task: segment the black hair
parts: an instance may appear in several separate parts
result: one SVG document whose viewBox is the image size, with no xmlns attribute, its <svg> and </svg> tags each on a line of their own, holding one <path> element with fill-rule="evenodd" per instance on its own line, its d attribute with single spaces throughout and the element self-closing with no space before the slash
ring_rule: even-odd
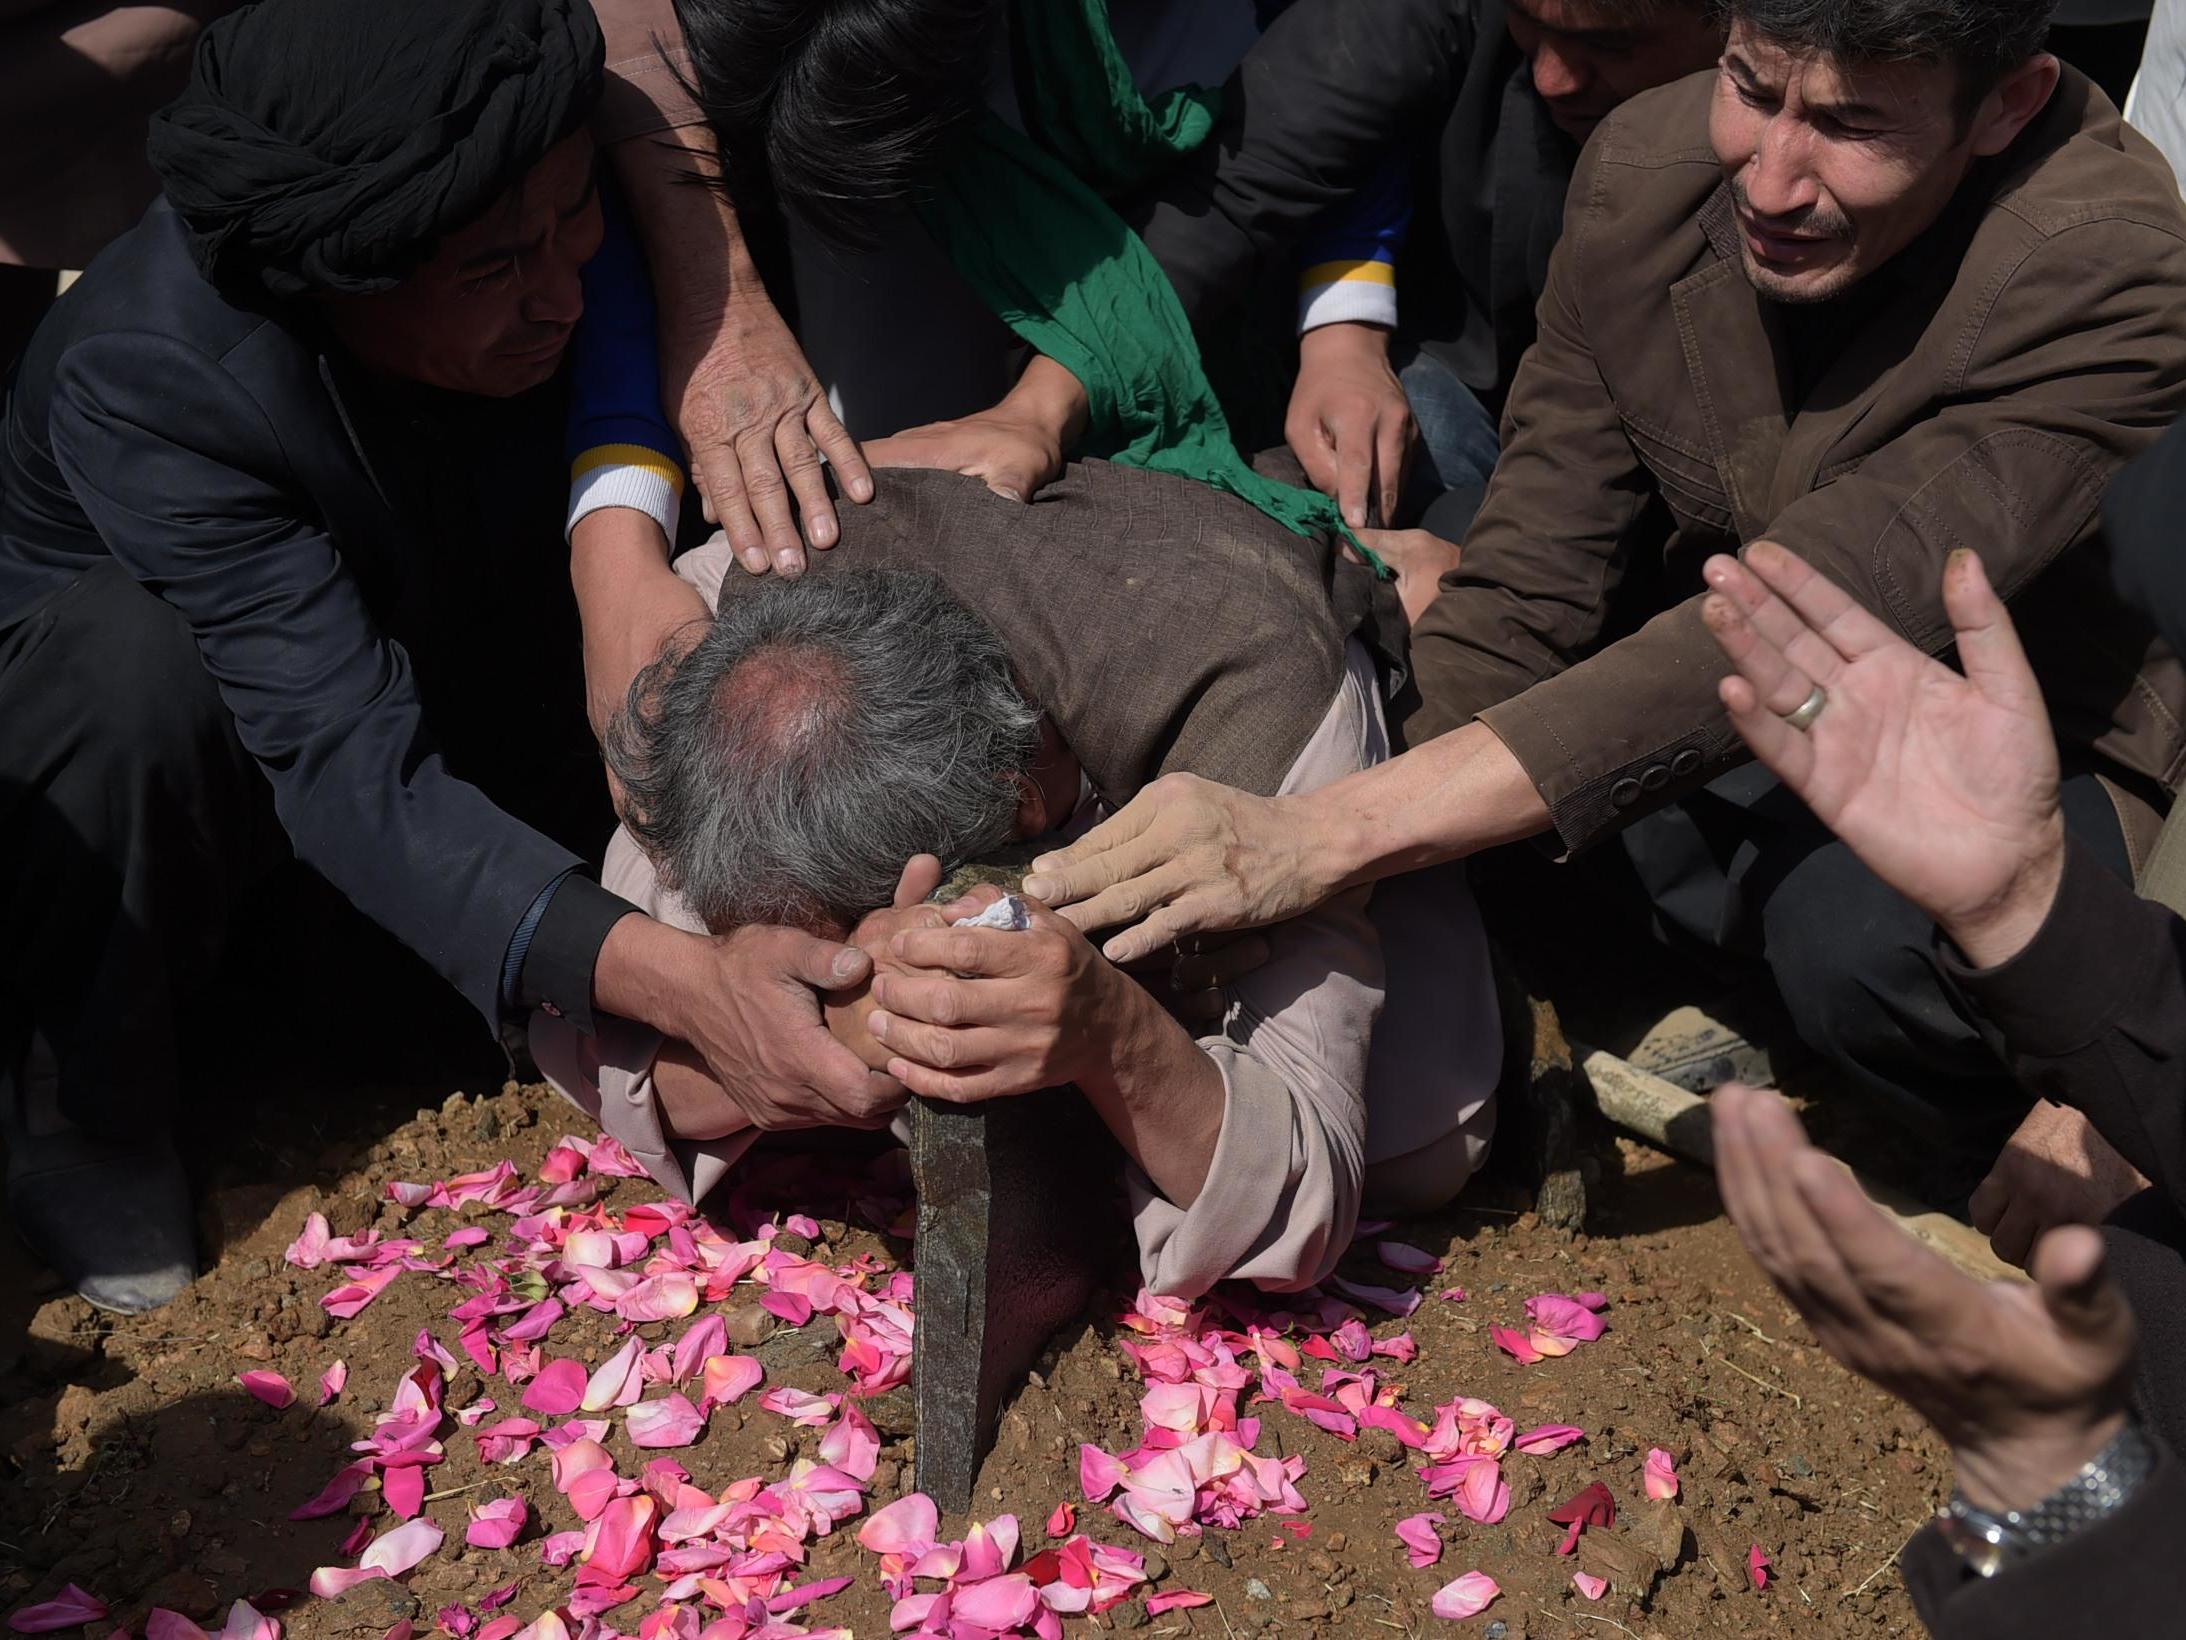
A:
<svg viewBox="0 0 2186 1640">
<path fill-rule="evenodd" d="M 695 80 L 691 88 L 729 166 L 764 164 L 776 196 L 832 242 L 852 248 L 871 244 L 879 211 L 914 200 L 946 153 L 949 140 L 980 107 L 1003 21 L 997 0 L 674 0 Z"/>
<path fill-rule="evenodd" d="M 1967 118 L 1996 85 L 2045 46 L 2057 0 L 1712 0 L 1726 24 L 1741 23 L 1767 40 L 1800 50 L 1817 52 L 1839 62 L 1921 62 L 1950 64 L 1958 70 L 1960 113 Z"/>
</svg>

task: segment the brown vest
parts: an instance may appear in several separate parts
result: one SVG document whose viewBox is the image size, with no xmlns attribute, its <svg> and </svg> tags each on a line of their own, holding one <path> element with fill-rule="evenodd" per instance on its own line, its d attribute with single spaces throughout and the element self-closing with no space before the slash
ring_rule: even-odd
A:
<svg viewBox="0 0 2186 1640">
<path fill-rule="evenodd" d="M 1190 480 L 1088 460 L 1073 464 L 1028 507 L 995 495 L 977 478 L 896 468 L 876 473 L 877 495 L 871 505 L 839 505 L 842 543 L 809 559 L 814 574 L 882 566 L 930 571 L 1000 633 L 1030 697 L 1049 715 L 1105 803 L 1118 808 L 1160 774 L 1182 771 L 1267 796 L 1275 792 L 1330 706 L 1341 678 L 1345 640 L 1363 625 L 1370 573 L 1339 558 L 1325 540 L 1296 537 L 1243 502 Z M 721 596 L 742 596 L 763 583 L 731 570 Z"/>
</svg>

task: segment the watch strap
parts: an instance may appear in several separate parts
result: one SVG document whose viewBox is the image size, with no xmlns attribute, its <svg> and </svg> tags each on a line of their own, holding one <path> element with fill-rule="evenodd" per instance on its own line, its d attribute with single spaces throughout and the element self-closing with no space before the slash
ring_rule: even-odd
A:
<svg viewBox="0 0 2186 1640">
<path fill-rule="evenodd" d="M 2156 1448 L 2136 1422 L 2129 1420 L 2114 1439 L 2073 1477 L 2030 1510 L 1994 1513 L 1978 1509 L 1955 1495 L 1947 1512 L 1947 1535 L 1960 1554 L 1983 1576 L 1991 1576 L 2011 1563 L 2068 1540 L 2115 1514 L 2144 1484 L 2156 1465 Z"/>
</svg>

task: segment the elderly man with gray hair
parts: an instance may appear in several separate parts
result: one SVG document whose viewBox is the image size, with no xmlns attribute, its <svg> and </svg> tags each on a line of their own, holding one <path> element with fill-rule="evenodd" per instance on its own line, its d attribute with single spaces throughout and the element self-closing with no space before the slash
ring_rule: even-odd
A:
<svg viewBox="0 0 2186 1640">
<path fill-rule="evenodd" d="M 753 1110 L 682 1045 L 612 1022 L 589 1038 L 542 1014 L 532 1030 L 539 1065 L 677 1195 L 699 1200 L 766 1129 L 888 1124 L 908 1094 L 975 1102 L 1075 1084 L 1123 1147 L 1144 1277 L 1158 1291 L 1192 1295 L 1231 1275 L 1282 1291 L 1312 1284 L 1334 1267 L 1362 1211 L 1420 1211 L 1454 1196 L 1485 1154 L 1501 1047 L 1483 934 L 1461 875 L 1425 876 L 1370 900 L 1363 889 L 1263 933 L 1264 960 L 1216 989 L 1217 1021 L 1195 1036 L 1160 994 L 1112 965 L 1065 919 L 987 887 L 946 908 L 924 904 L 950 866 L 1024 840 L 1074 836 L 1166 773 L 1218 771 L 1269 793 L 1309 790 L 1388 756 L 1370 577 L 1322 542 L 1294 537 L 1241 502 L 1180 479 L 1088 461 L 1024 508 L 998 502 L 976 479 L 931 472 L 884 472 L 874 505 L 844 514 L 845 542 L 798 581 L 748 579 L 718 538 L 675 566 L 717 614 L 640 675 L 605 744 L 628 821 L 611 842 L 602 881 L 644 909 L 695 931 L 782 922 L 865 948 L 876 963 L 871 985 L 827 999 L 828 1028 L 875 1071 L 870 1102 L 854 1109 Z"/>
</svg>

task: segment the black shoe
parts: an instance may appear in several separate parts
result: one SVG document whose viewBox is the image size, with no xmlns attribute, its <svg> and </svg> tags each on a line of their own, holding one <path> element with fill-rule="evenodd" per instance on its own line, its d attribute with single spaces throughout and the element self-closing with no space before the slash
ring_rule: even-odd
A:
<svg viewBox="0 0 2186 1640">
<path fill-rule="evenodd" d="M 6 1187 L 9 1216 L 34 1255 L 51 1267 L 96 1309 L 133 1315 L 160 1307 L 177 1296 L 196 1274 L 196 1237 L 190 1189 L 181 1158 L 170 1142 L 128 1143 L 98 1138 L 58 1118 L 50 1094 L 51 1060 L 39 1042 L 0 1103 L 0 1121 L 7 1143 Z"/>
</svg>

